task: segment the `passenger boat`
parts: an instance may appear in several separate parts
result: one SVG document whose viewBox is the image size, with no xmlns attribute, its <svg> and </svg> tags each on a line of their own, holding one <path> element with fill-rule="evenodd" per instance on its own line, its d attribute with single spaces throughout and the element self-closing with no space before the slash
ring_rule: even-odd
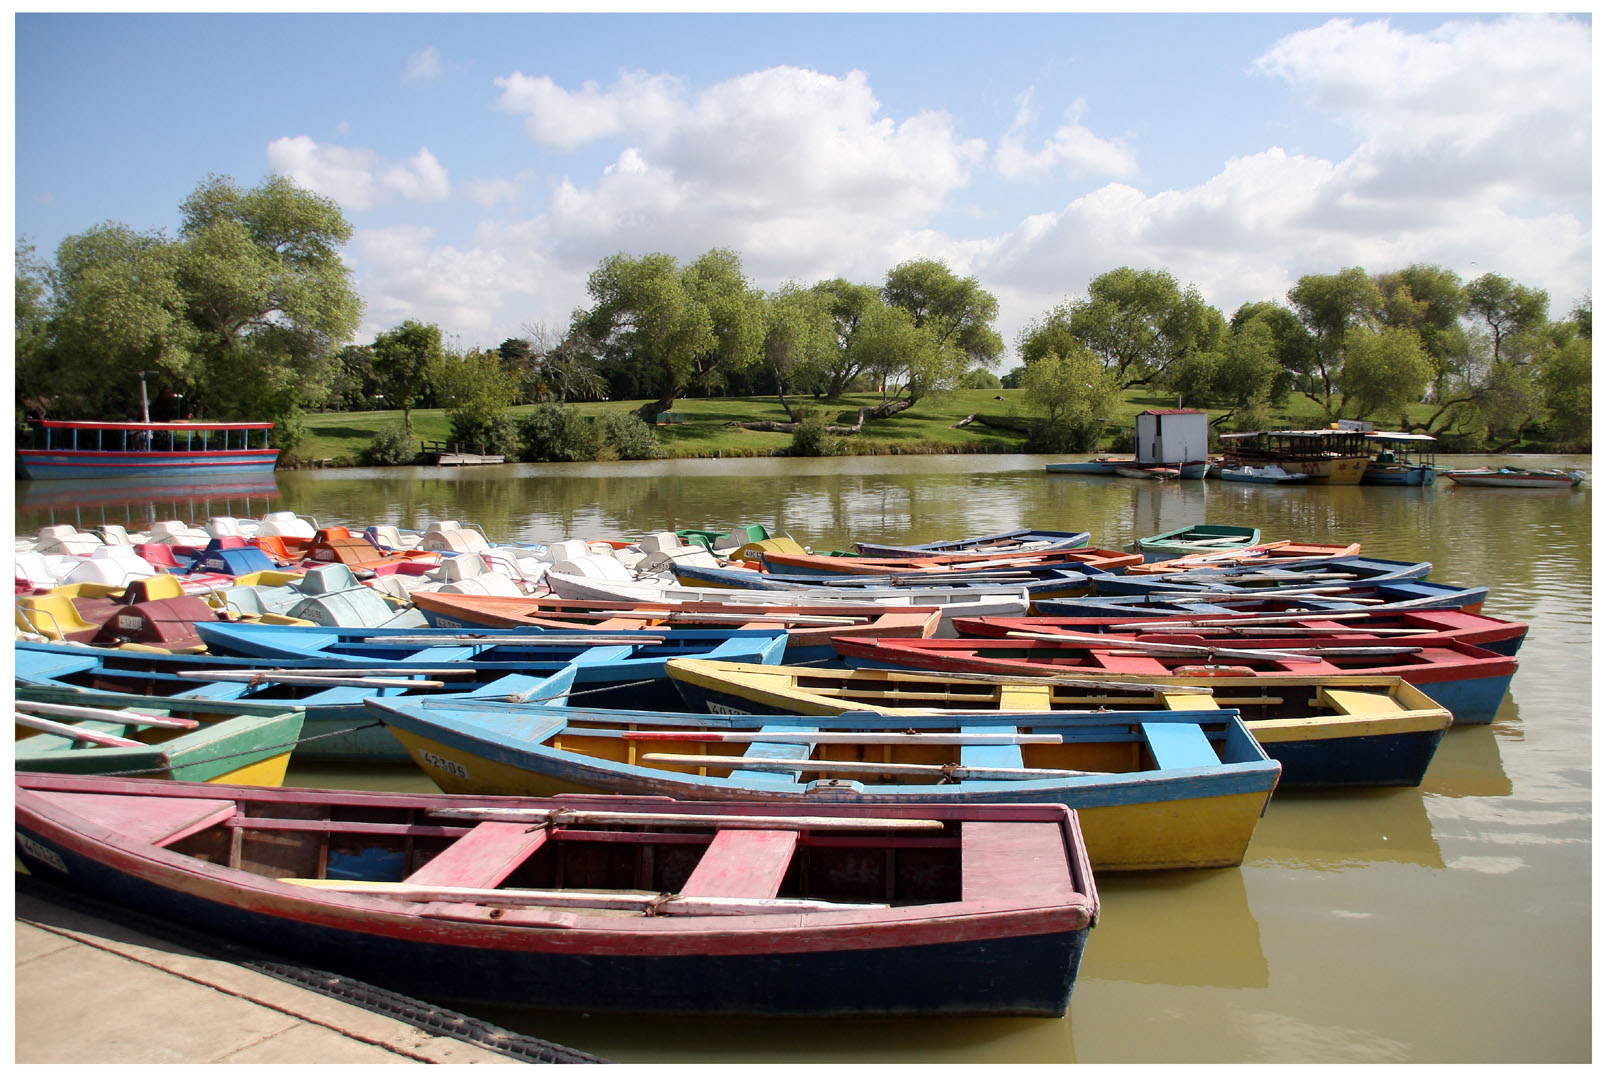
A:
<svg viewBox="0 0 1608 1080">
<path fill-rule="evenodd" d="M 1373 453 L 1365 432 L 1338 428 L 1310 430 L 1271 430 L 1225 434 L 1221 436 L 1225 451 L 1221 468 L 1225 480 L 1228 470 L 1248 466 L 1260 469 L 1275 465 L 1289 473 L 1305 473 L 1313 484 L 1359 484 Z"/>
<path fill-rule="evenodd" d="M 828 716 L 843 714 L 843 722 L 864 723 L 863 713 L 882 714 L 899 726 L 912 717 L 940 712 L 995 715 L 999 724 L 1022 724 L 1025 713 L 1122 715 L 1159 709 L 1187 711 L 1215 708 L 1235 709 L 1264 750 L 1282 766 L 1278 787 L 1411 786 L 1418 784 L 1452 718 L 1449 711 L 1399 677 L 1320 674 L 1290 676 L 1273 688 L 1257 677 L 1219 675 L 1210 681 L 1171 676 L 1140 681 L 982 675 L 954 671 L 749 665 L 690 659 L 668 663 L 667 670 L 692 708 L 751 715 L 747 724 L 766 723 L 781 715 Z"/>
<path fill-rule="evenodd" d="M 757 629 L 785 630 L 788 638 L 784 662 L 796 663 L 836 657 L 830 641 L 833 636 L 861 634 L 872 636 L 931 636 L 939 626 L 940 610 L 932 605 L 878 609 L 865 605 L 813 605 L 807 606 L 723 604 L 704 602 L 566 600 L 562 598 L 465 595 L 423 591 L 413 594 L 413 601 L 433 627 L 452 629 L 539 627 L 577 632 L 594 629 L 644 630 L 655 627 Z"/>
<path fill-rule="evenodd" d="M 204 702 L 163 697 L 80 691 L 68 696 L 19 685 L 14 692 L 17 733 L 13 758 L 17 769 L 43 772 L 136 775 L 154 778 L 277 786 L 283 782 L 291 754 L 303 728 L 304 710 L 298 706 L 263 708 L 247 704 Z"/>
<path fill-rule="evenodd" d="M 1259 543 L 1261 534 L 1259 528 L 1211 524 L 1197 524 L 1138 539 L 1130 549 L 1142 555 L 1144 564 L 1182 556 L 1191 556 L 1246 549 Z"/>
<path fill-rule="evenodd" d="M 16 449 L 18 475 L 27 480 L 78 478 L 211 477 L 219 474 L 273 472 L 279 451 L 269 445 L 271 423 L 182 422 L 178 423 L 35 420 L 28 425 L 35 430 L 36 446 Z"/>
<path fill-rule="evenodd" d="M 1179 634 L 1216 638 L 1230 645 L 1239 638 L 1295 635 L 1326 638 L 1385 637 L 1412 644 L 1437 644 L 1457 639 L 1503 655 L 1517 655 L 1528 632 L 1528 623 L 1456 610 L 1373 610 L 1248 614 L 1225 609 L 1216 613 L 1176 613 L 1152 617 L 1100 616 L 1078 618 L 1049 616 L 963 618 L 955 621 L 958 636 L 1004 637 L 1016 633 L 1043 634 L 1097 634 L 1114 632 L 1158 637 Z"/>
<path fill-rule="evenodd" d="M 1366 468 L 1360 483 L 1367 485 L 1431 486 L 1436 480 L 1435 449 L 1436 440 L 1433 436 L 1418 433 L 1370 431 L 1366 433 L 1368 441 L 1379 446 Z"/>
<path fill-rule="evenodd" d="M 1091 533 L 1047 530 L 1023 529 L 988 535 L 908 546 L 856 542 L 851 545 L 859 555 L 873 557 L 905 557 L 945 553 L 1013 553 L 1027 551 L 1085 547 L 1089 542 Z"/>
<path fill-rule="evenodd" d="M 1517 668 L 1517 659 L 1456 640 L 1439 645 L 1413 646 L 1380 642 L 1328 644 L 1301 637 L 1254 638 L 1228 645 L 1205 640 L 1112 640 L 1113 634 L 1024 638 L 956 638 L 913 640 L 842 639 L 834 644 L 849 664 L 1002 675 L 1144 681 L 1163 676 L 1196 679 L 1209 686 L 1217 676 L 1258 676 L 1273 690 L 1288 676 L 1343 675 L 1397 676 L 1418 687 L 1452 713 L 1455 724 L 1491 724 Z"/>
<path fill-rule="evenodd" d="M 18 773 L 15 803 L 17 854 L 31 875 L 426 1000 L 567 1010 L 784 1016 L 1062 1015 L 1066 1012 L 1087 934 L 1099 916 L 1096 889 L 1074 811 L 1057 805 L 876 806 L 727 803 L 684 804 L 662 799 L 584 796 L 557 800 L 247 787 Z"/>
<path fill-rule="evenodd" d="M 1483 467 L 1478 469 L 1456 470 L 1447 470 L 1442 473 L 1455 483 L 1465 486 L 1523 488 L 1567 489 L 1575 487 L 1587 479 L 1588 474 L 1580 470 L 1541 470 L 1506 467 L 1494 469 Z"/>
<path fill-rule="evenodd" d="M 1096 872 L 1237 866 L 1280 772 L 1232 711 L 1217 709 L 1025 716 L 1007 723 L 983 716 L 873 717 L 772 717 L 745 725 L 714 715 L 499 707 L 481 702 L 437 698 L 413 703 L 376 701 L 370 705 L 443 791 L 506 794 L 618 793 L 663 795 L 685 800 L 745 800 L 804 802 L 820 811 L 840 805 L 1056 802 L 1078 810 Z"/>
</svg>

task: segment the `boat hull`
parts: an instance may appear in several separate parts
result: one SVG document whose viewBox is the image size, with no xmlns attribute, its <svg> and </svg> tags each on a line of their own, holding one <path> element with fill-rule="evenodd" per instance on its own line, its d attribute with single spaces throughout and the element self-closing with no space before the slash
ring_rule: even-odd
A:
<svg viewBox="0 0 1608 1080">
<path fill-rule="evenodd" d="M 242 473 L 273 473 L 279 452 L 276 448 L 228 451 L 164 452 L 160 451 L 142 452 L 49 450 L 17 449 L 17 466 L 23 478 L 30 480 L 128 478 L 154 478 L 176 480 L 192 477 L 209 477 Z"/>
</svg>

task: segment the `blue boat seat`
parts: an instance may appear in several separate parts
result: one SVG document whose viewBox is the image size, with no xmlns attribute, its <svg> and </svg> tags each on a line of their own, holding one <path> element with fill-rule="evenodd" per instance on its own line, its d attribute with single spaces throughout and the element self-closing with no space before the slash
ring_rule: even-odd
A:
<svg viewBox="0 0 1608 1080">
<path fill-rule="evenodd" d="M 1219 765 L 1221 760 L 1200 727 L 1191 723 L 1153 722 L 1140 725 L 1159 769 L 1180 769 Z"/>
<path fill-rule="evenodd" d="M 774 761 L 797 761 L 802 763 L 808 760 L 813 750 L 814 743 L 790 742 L 752 742 L 742 756 L 747 758 Z M 798 782 L 803 771 L 783 772 L 767 770 L 748 770 L 736 768 L 728 775 L 731 781 L 749 782 L 761 780 L 774 782 L 777 778 L 784 778 L 793 782 Z M 798 731 L 796 727 L 779 728 L 768 725 L 760 730 L 779 730 Z"/>
<path fill-rule="evenodd" d="M 979 745 L 965 744 L 960 747 L 960 762 L 962 766 L 982 768 L 1024 768 L 1021 746 L 1014 744 L 1001 744 Z M 1003 729 L 996 726 L 964 725 L 959 729 L 962 734 L 992 733 L 996 734 L 1015 733 L 1017 728 Z M 997 785 L 999 780 L 962 780 L 961 785 Z"/>
</svg>

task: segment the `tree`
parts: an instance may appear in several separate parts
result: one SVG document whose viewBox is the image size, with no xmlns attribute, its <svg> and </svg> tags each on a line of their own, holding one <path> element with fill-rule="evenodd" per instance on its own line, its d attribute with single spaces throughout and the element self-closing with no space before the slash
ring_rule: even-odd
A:
<svg viewBox="0 0 1608 1080">
<path fill-rule="evenodd" d="M 1023 357 L 1030 365 L 1036 357 L 1049 354 L 1065 355 L 1071 341 L 1090 350 L 1112 371 L 1124 388 L 1149 384 L 1165 376 L 1169 368 L 1203 345 L 1212 330 L 1211 310 L 1194 287 L 1182 288 L 1171 274 L 1158 270 L 1142 271 L 1123 266 L 1096 277 L 1089 285 L 1088 297 L 1060 306 L 1030 328 L 1023 342 Z"/>
<path fill-rule="evenodd" d="M 178 278 L 174 246 L 158 233 L 138 233 L 124 225 L 107 223 L 64 239 L 58 248 L 54 278 L 54 309 L 49 329 L 52 346 L 44 371 L 18 370 L 34 385 L 21 387 L 32 396 L 50 398 L 81 416 L 138 417 L 141 397 L 137 372 L 150 371 L 149 390 L 159 403 L 178 393 L 195 400 L 195 386 L 201 375 L 199 357 L 193 352 L 197 337 L 186 317 L 187 300 Z"/>
<path fill-rule="evenodd" d="M 958 278 L 941 260 L 917 259 L 900 264 L 890 271 L 882 290 L 882 299 L 887 305 L 908 310 L 916 326 L 926 329 L 934 341 L 947 351 L 958 351 L 967 362 L 962 367 L 979 365 L 990 368 L 1004 351 L 1004 343 L 992 324 L 998 316 L 998 303 L 995 297 L 981 288 L 976 278 Z"/>
<path fill-rule="evenodd" d="M 1464 287 L 1456 273 L 1448 269 L 1420 264 L 1414 264 L 1404 269 L 1376 276 L 1375 281 L 1385 302 L 1377 317 L 1380 326 L 1406 328 L 1417 335 L 1424 353 L 1434 367 L 1436 381 L 1442 387 L 1468 356 L 1468 339 L 1461 320 L 1468 307 Z"/>
<path fill-rule="evenodd" d="M 861 370 L 859 356 L 854 346 L 854 336 L 867 309 L 883 307 L 880 292 L 875 286 L 851 283 L 842 277 L 818 283 L 812 290 L 825 300 L 832 323 L 836 347 L 821 373 L 824 380 L 824 396 L 829 400 L 838 400 Z"/>
<path fill-rule="evenodd" d="M 1091 349 L 1077 345 L 1067 356 L 1054 353 L 1042 355 L 1022 375 L 1023 397 L 1029 406 L 1043 413 L 1045 417 L 1034 425 L 1028 446 L 1034 452 L 1084 452 L 1096 446 L 1105 421 L 1119 402 L 1122 391 L 1117 376 Z"/>
<path fill-rule="evenodd" d="M 1239 333 L 1248 322 L 1254 320 L 1262 322 L 1271 335 L 1272 353 L 1281 370 L 1271 385 L 1270 401 L 1275 404 L 1283 401 L 1291 389 L 1312 377 L 1316 369 L 1316 343 L 1311 333 L 1291 309 L 1272 300 L 1244 304 L 1236 311 L 1229 324 L 1230 334 Z"/>
<path fill-rule="evenodd" d="M 18 241 L 14 254 L 15 278 L 15 319 L 14 372 L 19 392 L 19 403 L 43 416 L 47 406 L 43 396 L 49 393 L 52 381 L 48 353 L 51 340 L 49 325 L 51 296 L 48 267 L 38 258 L 32 245 Z M 27 392 L 31 386 L 35 392 Z"/>
<path fill-rule="evenodd" d="M 439 406 L 446 410 L 453 443 L 461 447 L 474 447 L 481 453 L 512 453 L 515 437 L 507 411 L 519 395 L 517 386 L 503 368 L 500 353 L 474 350 L 462 356 L 445 353 L 432 362 L 427 373 L 427 382 L 434 389 Z"/>
<path fill-rule="evenodd" d="M 787 401 L 789 391 L 819 385 L 824 371 L 830 367 L 837 354 L 837 337 L 826 295 L 812 290 L 805 290 L 793 283 L 786 283 L 768 299 L 766 307 L 766 327 L 763 345 L 764 358 L 774 377 L 779 399 L 792 420 L 796 421 L 800 418 Z"/>
<path fill-rule="evenodd" d="M 1495 273 L 1487 273 L 1466 287 L 1468 311 L 1484 323 L 1489 333 L 1491 348 L 1490 358 L 1493 364 L 1505 359 L 1521 362 L 1521 358 L 1509 354 L 1514 336 L 1545 323 L 1549 299 L 1546 291 L 1529 289 Z"/>
<path fill-rule="evenodd" d="M 429 386 L 429 374 L 437 368 L 443 357 L 441 333 L 439 326 L 408 320 L 391 330 L 378 334 L 372 346 L 373 358 L 372 365 L 386 406 L 403 409 L 403 430 L 411 437 L 411 410 L 418 404 Z"/>
<path fill-rule="evenodd" d="M 1576 336 L 1561 345 L 1543 364 L 1541 381 L 1542 389 L 1542 404 L 1547 414 L 1552 436 L 1563 448 L 1574 450 L 1590 449 L 1592 427 L 1591 397 L 1592 391 L 1592 358 L 1589 337 Z M 1589 308 L 1586 321 L 1589 328 Z"/>
<path fill-rule="evenodd" d="M 742 369 L 758 361 L 764 331 L 762 295 L 746 283 L 737 254 L 726 249 L 713 249 L 682 270 L 670 255 L 656 254 L 635 258 L 620 254 L 608 257 L 588 279 L 588 292 L 596 304 L 579 319 L 580 328 L 605 353 L 613 353 L 656 372 L 659 396 L 638 411 L 644 421 L 653 421 L 693 385 L 707 386 L 720 368 Z"/>
<path fill-rule="evenodd" d="M 1384 305 L 1384 298 L 1378 286 L 1360 267 L 1351 267 L 1333 275 L 1306 275 L 1287 293 L 1294 310 L 1313 336 L 1315 348 L 1316 379 L 1301 388 L 1308 398 L 1322 406 L 1327 416 L 1335 415 L 1335 398 L 1345 363 L 1347 334 L 1354 327 L 1377 328 L 1377 313 Z"/>
<path fill-rule="evenodd" d="M 1418 400 L 1435 371 L 1415 331 L 1402 327 L 1387 327 L 1377 332 L 1361 327 L 1353 327 L 1347 334 L 1345 346 L 1345 365 L 1338 384 L 1342 395 L 1339 410 L 1342 415 L 1350 408 L 1358 419 L 1386 412 L 1399 412 L 1405 420 L 1408 405 Z"/>
<path fill-rule="evenodd" d="M 211 176 L 182 204 L 176 275 L 196 337 L 193 348 L 206 364 L 199 392 L 208 409 L 222 415 L 291 421 L 306 402 L 323 400 L 336 371 L 334 355 L 356 328 L 363 308 L 339 251 L 353 232 L 335 201 L 302 189 L 288 178 L 276 176 L 247 191 L 225 177 Z"/>
</svg>

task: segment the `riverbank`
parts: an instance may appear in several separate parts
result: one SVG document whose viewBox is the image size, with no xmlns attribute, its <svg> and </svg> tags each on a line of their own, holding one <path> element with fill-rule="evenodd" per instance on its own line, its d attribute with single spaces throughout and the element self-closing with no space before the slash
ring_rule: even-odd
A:
<svg viewBox="0 0 1608 1080">
<path fill-rule="evenodd" d="M 1027 403 L 1020 389 L 955 390 L 927 398 L 886 420 L 869 422 L 859 434 L 836 437 L 841 456 L 1023 453 L 1028 428 L 1042 416 Z M 654 426 L 665 457 L 674 459 L 775 457 L 787 454 L 793 437 L 785 432 L 758 431 L 737 426 L 740 422 L 785 422 L 788 418 L 777 399 L 773 397 L 687 398 L 676 401 L 673 421 Z M 312 413 L 303 418 L 308 436 L 281 460 L 283 466 L 349 467 L 361 464 L 375 434 L 402 424 L 402 412 L 390 411 Z M 1130 452 L 1135 418 L 1143 410 L 1175 408 L 1177 400 L 1134 390 L 1110 421 L 1096 451 Z M 881 394 L 851 394 L 829 404 L 797 398 L 795 406 L 830 409 L 829 424 L 853 426 L 860 408 L 882 403 Z M 442 409 L 414 409 L 410 415 L 415 439 L 421 444 L 450 444 L 450 425 Z M 1292 397 L 1284 410 L 1270 414 L 1269 425 L 1278 428 L 1309 428 L 1327 425 L 1310 413 L 1312 403 Z M 1493 449 L 1444 439 L 1440 448 L 1445 453 L 1550 453 L 1549 447 L 1527 446 Z M 585 417 L 636 410 L 643 401 L 579 403 L 569 406 Z M 508 410 L 516 421 L 536 408 L 527 404 Z M 1376 427 L 1392 430 L 1401 420 L 1375 418 Z M 1427 421 L 1432 407 L 1416 406 L 1413 419 Z M 1207 408 L 1209 423 L 1224 417 L 1225 410 Z M 1211 431 L 1235 430 L 1218 422 Z"/>
</svg>

